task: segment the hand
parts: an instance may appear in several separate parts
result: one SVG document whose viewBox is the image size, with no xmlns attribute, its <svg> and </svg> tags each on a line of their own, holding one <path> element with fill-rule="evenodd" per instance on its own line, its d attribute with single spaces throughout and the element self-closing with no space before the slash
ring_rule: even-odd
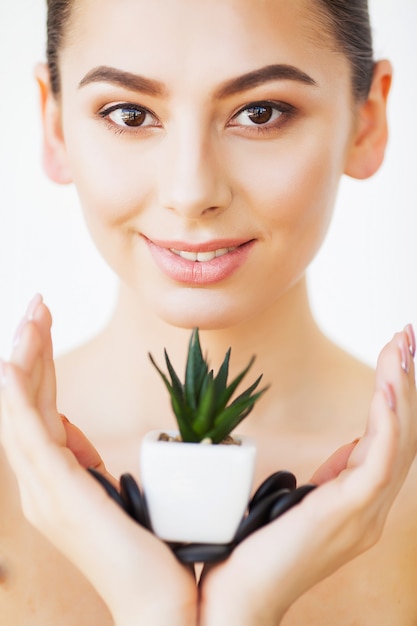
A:
<svg viewBox="0 0 417 626">
<path fill-rule="evenodd" d="M 10 363 L 2 365 L 2 405 L 1 436 L 8 458 L 18 480 L 24 512 L 30 522 L 76 565 L 92 583 L 108 606 L 118 626 L 142 623 L 149 625 L 163 624 L 190 626 L 196 624 L 197 598 L 194 575 L 179 563 L 165 544 L 134 522 L 109 499 L 102 489 L 84 468 L 95 467 L 117 486 L 117 481 L 108 474 L 98 453 L 81 432 L 58 413 L 56 406 L 56 389 L 51 336 L 51 315 L 39 296 L 32 303 L 19 328 Z"/>
<path fill-rule="evenodd" d="M 406 477 L 417 451 L 417 404 L 414 367 L 415 341 L 411 326 L 396 335 L 380 354 L 376 372 L 376 386 L 370 409 L 367 429 L 363 438 L 338 450 L 312 477 L 311 482 L 319 484 L 301 503 L 273 522 L 256 532 L 238 546 L 228 560 L 203 572 L 201 583 L 201 626 L 227 626 L 232 623 L 241 626 L 276 626 L 292 603 L 307 590 L 377 542 L 381 534 L 389 511 Z"/>
</svg>

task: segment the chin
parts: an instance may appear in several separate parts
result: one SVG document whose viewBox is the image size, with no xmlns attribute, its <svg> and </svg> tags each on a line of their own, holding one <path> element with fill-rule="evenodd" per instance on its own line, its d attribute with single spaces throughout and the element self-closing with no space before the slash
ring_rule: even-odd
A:
<svg viewBox="0 0 417 626">
<path fill-rule="evenodd" d="M 231 327 L 238 323 L 232 316 L 226 316 L 215 312 L 211 313 L 206 311 L 201 313 L 194 311 L 164 311 L 159 314 L 161 319 L 166 323 L 172 326 L 185 329 L 199 328 L 201 330 L 219 330 Z"/>
<path fill-rule="evenodd" d="M 208 292 L 201 297 L 190 297 L 179 296 L 168 299 L 155 308 L 155 313 L 166 323 L 179 328 L 184 328 L 191 329 L 197 327 L 201 330 L 219 330 L 235 326 L 242 323 L 248 316 L 248 311 L 242 302 L 240 307 L 235 300 L 219 297 L 212 293 Z M 245 311 L 245 315 L 241 314 Z"/>
</svg>

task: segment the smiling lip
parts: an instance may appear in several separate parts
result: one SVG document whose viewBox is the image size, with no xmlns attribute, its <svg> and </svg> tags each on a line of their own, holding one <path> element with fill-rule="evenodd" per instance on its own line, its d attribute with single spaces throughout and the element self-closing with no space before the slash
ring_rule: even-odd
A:
<svg viewBox="0 0 417 626">
<path fill-rule="evenodd" d="M 165 241 L 151 240 L 144 237 L 152 256 L 160 270 L 167 276 L 177 282 L 193 285 L 207 285 L 221 281 L 229 277 L 244 264 L 256 240 L 218 240 L 201 244 L 192 244 L 176 241 Z"/>
</svg>

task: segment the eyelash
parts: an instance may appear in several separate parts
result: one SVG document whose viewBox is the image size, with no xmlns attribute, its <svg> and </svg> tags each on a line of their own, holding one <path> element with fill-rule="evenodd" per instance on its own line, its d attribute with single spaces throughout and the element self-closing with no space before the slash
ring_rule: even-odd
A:
<svg viewBox="0 0 417 626">
<path fill-rule="evenodd" d="M 240 109 L 233 115 L 229 124 L 230 127 L 240 129 L 244 128 L 246 132 L 265 133 L 280 129 L 283 126 L 290 116 L 294 115 L 296 109 L 290 104 L 274 101 L 256 101 L 246 105 Z M 250 115 L 254 115 L 256 110 L 270 110 L 271 117 L 263 123 L 257 125 L 255 121 L 251 124 L 234 124 L 233 122 L 245 112 L 248 120 Z M 278 113 L 278 117 L 270 121 L 270 118 Z"/>
<path fill-rule="evenodd" d="M 256 101 L 246 105 L 233 114 L 227 126 L 251 133 L 262 134 L 269 133 L 279 129 L 284 125 L 290 116 L 294 115 L 296 109 L 290 104 L 274 101 Z M 152 111 L 144 107 L 129 103 L 117 103 L 98 112 L 98 114 L 106 123 L 113 132 L 118 135 L 129 133 L 129 134 L 142 132 L 154 128 L 159 128 L 162 126 L 157 117 Z M 124 111 L 133 118 L 137 114 L 145 116 L 143 122 L 137 126 L 119 123 L 111 119 L 111 114 L 117 112 L 121 113 Z M 255 115 L 256 110 L 270 112 L 269 119 L 259 124 L 255 122 L 247 124 L 242 123 L 240 124 L 235 123 L 239 116 L 246 114 L 246 119 L 250 120 L 250 115 Z M 145 124 L 148 115 L 152 118 L 153 122 Z M 279 116 L 271 120 L 277 114 Z"/>
<path fill-rule="evenodd" d="M 117 134 L 131 133 L 135 133 L 157 127 L 161 127 L 157 117 L 152 111 L 144 107 L 128 103 L 117 103 L 98 112 L 98 115 L 103 119 L 113 132 Z M 146 124 L 143 123 L 136 126 L 123 125 L 120 123 L 116 122 L 111 119 L 111 113 L 118 112 L 122 113 L 124 111 L 131 115 L 140 114 L 144 114 L 144 122 L 148 116 L 151 116 L 156 123 Z"/>
</svg>

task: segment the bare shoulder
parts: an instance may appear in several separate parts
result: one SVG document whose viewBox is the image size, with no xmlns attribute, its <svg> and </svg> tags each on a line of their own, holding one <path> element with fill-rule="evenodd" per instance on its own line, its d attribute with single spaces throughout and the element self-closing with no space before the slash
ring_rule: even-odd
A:
<svg viewBox="0 0 417 626">
<path fill-rule="evenodd" d="M 102 355 L 99 338 L 94 338 L 89 341 L 64 354 L 58 356 L 55 361 L 57 380 L 58 408 L 73 420 L 76 415 L 79 421 L 85 422 L 90 415 L 102 409 L 102 407 L 97 408 L 101 394 L 99 393 L 100 387 L 98 380 L 105 381 L 105 373 L 109 368 L 108 364 Z"/>
</svg>

